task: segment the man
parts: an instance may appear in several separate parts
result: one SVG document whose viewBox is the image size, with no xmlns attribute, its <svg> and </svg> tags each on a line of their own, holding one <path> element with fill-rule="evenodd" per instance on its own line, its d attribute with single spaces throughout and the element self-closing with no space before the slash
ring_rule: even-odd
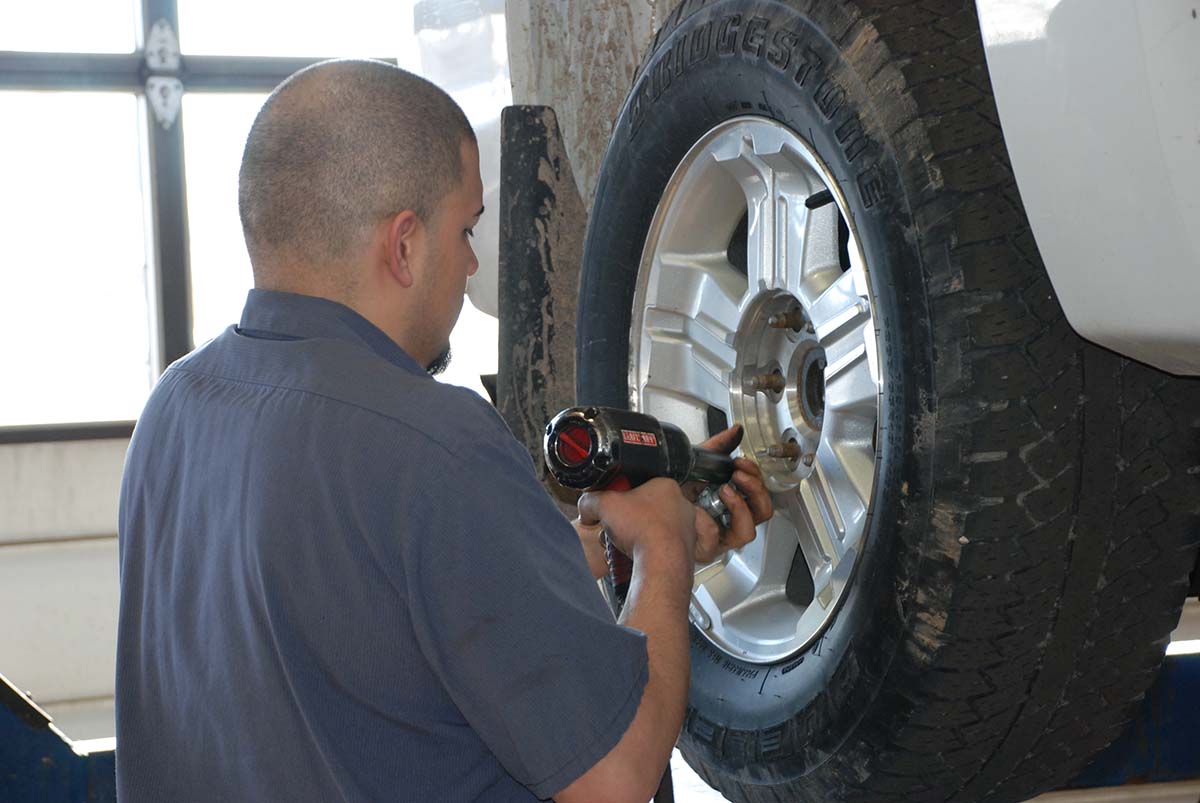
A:
<svg viewBox="0 0 1200 803">
<path fill-rule="evenodd" d="M 724 536 L 666 479 L 623 494 L 592 494 L 581 500 L 578 537 L 538 485 L 528 458 L 492 409 L 472 393 L 432 381 L 476 265 L 470 230 L 483 212 L 476 144 L 463 112 L 434 85 L 387 64 L 345 61 L 320 64 L 290 78 L 267 100 L 247 139 L 239 185 L 239 204 L 255 278 L 240 324 L 168 369 L 151 395 L 130 446 L 121 497 L 121 608 L 117 673 L 118 789 L 122 801 L 532 800 L 644 800 L 652 793 L 682 723 L 688 674 L 687 611 L 694 556 L 708 559 L 753 537 L 754 522 L 770 515 L 770 500 L 754 465 L 741 460 L 735 480 L 749 501 L 725 488 L 735 524 Z M 635 562 L 633 586 L 621 625 L 615 624 L 597 592 L 587 558 L 595 565 L 601 523 Z M 732 449 L 739 433 L 730 429 L 713 444 Z"/>
</svg>

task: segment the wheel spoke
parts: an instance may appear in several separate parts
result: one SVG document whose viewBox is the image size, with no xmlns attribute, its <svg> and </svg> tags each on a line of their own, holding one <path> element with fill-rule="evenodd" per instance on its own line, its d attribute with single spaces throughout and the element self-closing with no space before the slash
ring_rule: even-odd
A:
<svg viewBox="0 0 1200 803">
<path fill-rule="evenodd" d="M 836 329 L 827 329 L 823 342 L 827 364 L 824 375 L 826 420 L 825 440 L 836 442 L 846 439 L 862 439 L 864 428 L 868 440 L 877 422 L 881 387 L 875 350 L 874 321 L 867 315 L 844 316 L 847 323 Z"/>
<path fill-rule="evenodd" d="M 705 613 L 714 621 L 721 621 L 728 611 L 752 594 L 757 585 L 757 576 L 735 556 L 728 556 L 725 560 L 705 568 L 711 571 L 702 570 L 704 581 L 693 580 L 693 596 Z"/>
<path fill-rule="evenodd" d="M 807 278 L 806 256 L 809 221 L 812 214 L 803 203 L 808 194 L 807 187 L 799 187 L 796 180 L 782 177 L 771 171 L 771 195 L 756 200 L 756 208 L 751 212 L 748 236 L 748 266 L 751 290 L 783 289 L 801 298 Z"/>
<path fill-rule="evenodd" d="M 848 522 L 844 537 L 845 546 L 852 547 L 861 536 L 865 525 L 865 516 L 869 503 L 875 475 L 875 451 L 872 441 L 873 433 L 859 422 L 853 422 L 859 426 L 856 432 L 843 431 L 840 438 L 830 439 L 819 448 L 817 458 L 824 465 L 828 464 L 827 474 L 832 478 L 836 475 L 842 484 L 836 487 L 836 493 L 844 518 Z"/>
<path fill-rule="evenodd" d="M 837 564 L 835 539 L 831 538 L 825 515 L 819 509 L 815 510 L 819 503 L 813 502 L 810 494 L 809 499 L 805 499 L 802 493 L 792 493 L 787 495 L 782 509 L 796 526 L 799 547 L 803 555 L 814 584 L 814 595 L 819 598 L 829 583 L 833 567 Z"/>
<path fill-rule="evenodd" d="M 806 555 L 812 555 L 810 566 L 826 563 L 836 563 L 841 557 L 841 540 L 828 492 L 818 473 L 814 473 L 802 481 L 797 493 L 791 494 L 791 507 L 797 527 L 800 543 L 803 549 L 808 541 Z"/>
<path fill-rule="evenodd" d="M 747 260 L 750 289 L 754 292 L 786 285 L 786 274 L 787 261 L 786 239 L 780 236 L 788 216 L 786 202 L 774 193 L 773 173 L 770 177 L 771 194 L 755 199 L 749 218 Z"/>
<path fill-rule="evenodd" d="M 829 338 L 839 335 L 846 326 L 870 317 L 869 308 L 866 299 L 859 294 L 858 283 L 853 272 L 849 271 L 843 274 L 811 301 L 808 307 L 808 313 L 815 326 L 818 337 L 828 346 L 826 342 Z"/>
<path fill-rule="evenodd" d="M 748 217 L 747 244 L 747 270 L 749 290 L 753 294 L 766 289 L 784 289 L 795 293 L 803 283 L 807 232 L 811 215 L 804 202 L 807 197 L 823 188 L 823 184 L 795 161 L 795 155 L 784 150 L 781 138 L 766 133 L 723 144 L 715 159 L 736 180 L 744 195 Z"/>
<path fill-rule="evenodd" d="M 732 268 L 716 259 L 674 254 L 659 260 L 655 290 L 644 315 L 643 334 L 650 356 L 647 373 L 640 382 L 649 395 L 662 394 L 689 399 L 702 413 L 710 405 L 726 410 L 729 403 L 727 378 L 735 363 L 736 354 L 730 343 L 738 318 L 737 302 L 729 287 Z"/>
<path fill-rule="evenodd" d="M 854 462 L 855 449 L 847 449 L 843 451 L 836 450 L 827 438 L 819 445 L 816 456 L 816 474 L 820 476 L 835 522 L 831 535 L 837 539 L 838 557 L 840 561 L 849 545 L 846 540 L 853 533 L 861 530 L 861 524 L 865 516 L 868 491 L 862 490 L 861 465 Z M 851 459 L 850 466 L 855 469 L 856 477 L 842 459 L 847 456 Z M 868 487 L 873 475 L 873 458 L 871 476 L 867 478 Z"/>
<path fill-rule="evenodd" d="M 782 641 L 794 633 L 795 624 L 782 619 L 776 615 L 779 605 L 787 603 L 785 586 L 778 584 L 760 584 L 741 600 L 723 611 L 722 620 L 725 627 L 735 627 L 756 632 L 763 641 L 777 640 Z"/>
<path fill-rule="evenodd" d="M 798 545 L 798 526 L 786 517 L 774 517 L 764 524 L 758 526 L 755 539 L 737 552 L 737 558 L 753 573 L 757 576 L 760 583 L 785 583 L 793 555 Z"/>
<path fill-rule="evenodd" d="M 752 142 L 741 140 L 735 154 L 728 149 L 716 159 L 739 185 L 745 197 L 748 218 L 747 241 L 747 266 L 748 292 L 754 294 L 767 288 L 776 286 L 776 251 L 775 172 L 754 153 Z"/>
<path fill-rule="evenodd" d="M 757 604 L 754 600 L 763 596 L 770 589 L 781 593 L 785 589 L 793 555 L 799 547 L 796 527 L 787 517 L 779 516 L 760 526 L 755 540 L 735 553 L 727 553 L 722 559 L 697 569 L 694 575 L 693 601 L 710 620 L 716 618 L 728 624 L 736 611 L 752 608 Z M 725 577 L 725 572 L 731 568 L 730 577 Z"/>
<path fill-rule="evenodd" d="M 836 204 L 830 203 L 818 209 L 812 210 L 806 215 L 803 242 L 802 260 L 803 264 L 799 282 L 788 289 L 806 305 L 811 304 L 842 275 L 840 263 L 840 251 L 838 237 L 838 225 L 839 213 Z"/>
<path fill-rule="evenodd" d="M 868 343 L 860 343 L 828 363 L 825 374 L 825 407 L 827 414 L 832 411 L 845 415 L 851 415 L 870 420 L 873 424 L 877 416 L 877 408 L 880 389 L 867 356 Z"/>
<path fill-rule="evenodd" d="M 661 255 L 656 261 L 656 279 L 647 298 L 647 306 L 652 309 L 677 313 L 683 317 L 695 320 L 718 340 L 728 341 L 737 327 L 739 316 L 738 304 L 744 292 L 744 280 L 726 260 L 723 255 L 690 255 L 674 253 Z"/>
<path fill-rule="evenodd" d="M 648 372 L 642 383 L 647 395 L 657 393 L 690 400 L 699 408 L 705 409 L 710 405 L 723 410 L 729 408 L 730 400 L 727 376 L 732 365 L 727 360 L 732 351 L 720 341 L 715 340 L 708 331 L 690 319 L 684 319 L 673 315 L 666 319 L 646 315 L 650 342 Z M 663 325 L 668 322 L 679 323 L 679 328 L 673 331 Z"/>
<path fill-rule="evenodd" d="M 726 559 L 719 559 L 702 567 L 697 568 L 694 573 L 694 587 L 702 585 L 711 581 L 725 569 L 726 563 Z"/>
</svg>

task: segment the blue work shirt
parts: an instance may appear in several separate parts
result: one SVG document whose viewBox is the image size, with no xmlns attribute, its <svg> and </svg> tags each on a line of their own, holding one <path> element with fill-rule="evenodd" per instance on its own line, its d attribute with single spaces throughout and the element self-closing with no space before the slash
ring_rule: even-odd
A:
<svg viewBox="0 0 1200 803">
<path fill-rule="evenodd" d="M 122 802 L 444 800 L 526 801 L 555 794 L 595 764 L 617 743 L 634 717 L 648 676 L 644 635 L 615 624 L 592 579 L 576 534 L 537 481 L 530 459 L 492 408 L 470 391 L 438 383 L 384 333 L 344 305 L 313 297 L 255 290 L 249 296 L 241 323 L 169 368 L 159 380 L 137 425 L 127 457 L 120 508 L 121 599 L 116 686 L 118 792 Z"/>
</svg>

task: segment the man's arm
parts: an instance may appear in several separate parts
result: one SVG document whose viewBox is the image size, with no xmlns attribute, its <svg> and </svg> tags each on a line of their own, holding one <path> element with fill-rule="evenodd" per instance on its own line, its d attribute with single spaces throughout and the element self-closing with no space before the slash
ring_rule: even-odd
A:
<svg viewBox="0 0 1200 803">
<path fill-rule="evenodd" d="M 685 565 L 681 571 L 679 557 L 663 556 L 636 558 L 633 578 L 622 622 L 646 634 L 649 665 L 649 678 L 634 719 L 616 746 L 602 759 L 555 797 L 558 803 L 594 803 L 598 801 L 627 801 L 643 803 L 652 797 L 663 775 L 683 722 L 689 679 L 689 655 L 687 611 L 692 575 L 690 560 L 682 561 Z"/>
<path fill-rule="evenodd" d="M 594 577 L 601 577 L 607 570 L 599 533 L 606 527 L 626 554 L 634 555 L 634 571 L 621 622 L 646 634 L 650 676 L 635 717 L 617 745 L 588 771 L 554 797 L 560 803 L 603 801 L 646 801 L 654 794 L 669 760 L 684 718 L 690 669 L 687 612 L 692 587 L 694 563 L 709 563 L 730 549 L 740 548 L 754 539 L 755 525 L 769 519 L 774 510 L 759 467 L 745 458 L 737 458 L 733 482 L 741 493 L 726 485 L 720 493 L 733 518 L 729 531 L 722 531 L 708 514 L 689 504 L 693 527 L 689 533 L 685 522 L 674 522 L 679 532 L 672 538 L 670 518 L 657 522 L 653 513 L 677 509 L 680 493 L 671 483 L 653 489 L 654 498 L 640 499 L 645 491 L 622 494 L 588 494 L 580 500 L 580 518 L 574 522 Z M 737 446 L 742 434 L 740 427 L 730 428 L 701 445 L 729 453 Z M 652 532 L 637 532 L 650 527 Z"/>
<path fill-rule="evenodd" d="M 557 803 L 593 803 L 597 801 L 647 801 L 655 792 L 682 726 L 689 678 L 689 652 L 687 632 L 687 608 L 692 585 L 692 554 L 695 538 L 693 507 L 683 496 L 677 484 L 669 480 L 654 480 L 631 492 L 590 494 L 580 499 L 580 513 L 584 524 L 601 521 L 622 550 L 633 554 L 634 568 L 630 589 L 621 621 L 646 635 L 650 675 L 634 719 L 616 746 L 590 769 L 555 796 Z"/>
</svg>

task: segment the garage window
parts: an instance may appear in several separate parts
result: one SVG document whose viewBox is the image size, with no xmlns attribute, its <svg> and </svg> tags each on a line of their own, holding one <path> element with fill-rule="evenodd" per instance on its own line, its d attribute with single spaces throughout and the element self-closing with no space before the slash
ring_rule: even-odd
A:
<svg viewBox="0 0 1200 803">
<path fill-rule="evenodd" d="M 138 102 L 132 93 L 1 92 L 0 120 L 30 122 L 29 125 L 0 125 L 0 258 L 4 278 L 0 301 L 0 339 L 6 392 L 0 394 L 0 421 L 12 425 L 131 419 L 137 414 L 154 377 L 151 360 L 145 238 L 140 177 Z"/>
<path fill-rule="evenodd" d="M 0 209 L 0 350 L 5 392 L 0 395 L 0 443 L 127 435 L 155 379 L 167 365 L 236 320 L 251 281 L 236 209 L 236 171 L 246 133 L 265 95 L 290 73 L 329 56 L 375 57 L 397 53 L 412 32 L 413 4 L 388 0 L 364 0 L 314 7 L 274 0 L 58 0 L 54 3 L 6 3 L 0 13 Z"/>
</svg>

